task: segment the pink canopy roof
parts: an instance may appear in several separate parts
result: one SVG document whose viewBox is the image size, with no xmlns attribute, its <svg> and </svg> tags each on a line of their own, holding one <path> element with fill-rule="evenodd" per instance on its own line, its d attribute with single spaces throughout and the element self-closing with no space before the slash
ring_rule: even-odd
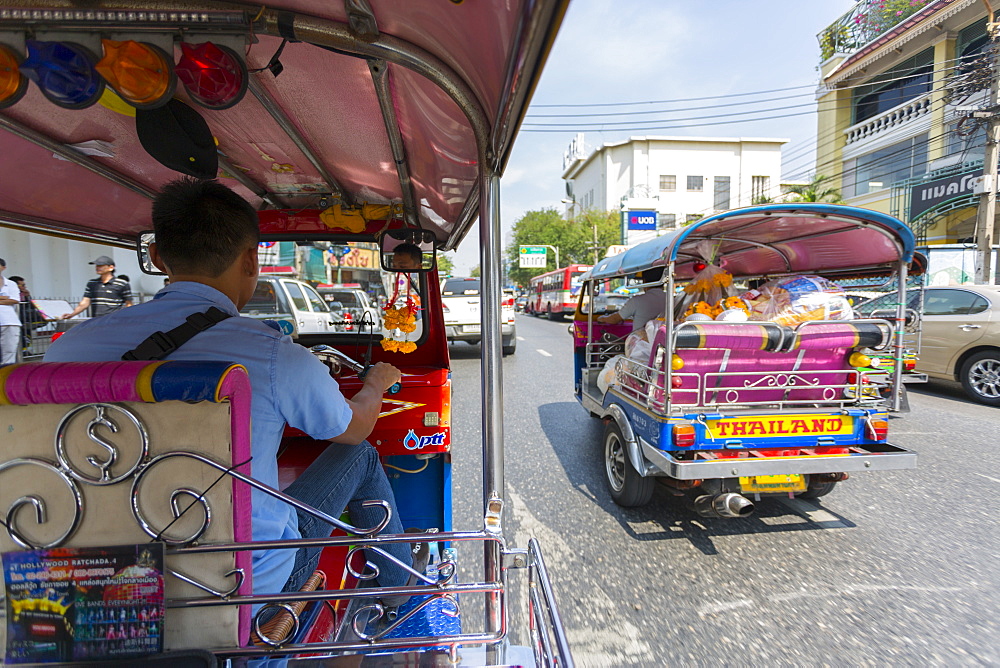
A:
<svg viewBox="0 0 1000 668">
<path fill-rule="evenodd" d="M 322 0 L 280 0 L 267 5 L 215 2 L 88 1 L 88 10 L 111 10 L 104 21 L 75 22 L 67 10 L 62 21 L 24 14 L 8 7 L 38 8 L 37 2 L 5 2 L 0 12 L 0 36 L 59 31 L 61 40 L 74 31 L 81 42 L 114 31 L 118 38 L 131 38 L 136 20 L 123 14 L 143 10 L 194 11 L 225 18 L 225 25 L 187 26 L 193 41 L 233 38 L 246 41 L 246 63 L 252 72 L 250 92 L 238 105 L 220 112 L 197 108 L 218 140 L 221 179 L 261 209 L 315 209 L 323 196 L 349 204 L 402 202 L 406 221 L 433 231 L 443 248 L 456 247 L 478 215 L 479 177 L 501 172 L 565 8 L 566 0 L 522 0 L 454 3 L 441 0 L 377 0 L 341 2 Z M 80 111 L 55 107 L 32 83 L 25 97 L 0 113 L 0 225 L 46 230 L 116 243 L 131 243 L 138 231 L 150 228 L 150 199 L 158 187 L 179 175 L 156 162 L 140 147 L 132 118 L 98 105 Z M 69 146 L 96 140 L 110 144 L 112 156 L 86 156 Z M 279 55 L 283 70 L 277 77 L 265 68 L 286 37 L 290 40 Z M 153 32 L 181 35 L 178 21 L 154 24 Z M 44 3 L 45 7 L 79 10 L 80 2 L 59 0 Z M 176 97 L 188 101 L 181 85 Z"/>
</svg>

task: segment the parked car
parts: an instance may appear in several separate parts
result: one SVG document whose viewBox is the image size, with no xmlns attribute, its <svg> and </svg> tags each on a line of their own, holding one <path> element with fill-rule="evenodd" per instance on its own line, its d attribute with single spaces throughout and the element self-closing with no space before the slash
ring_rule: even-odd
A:
<svg viewBox="0 0 1000 668">
<path fill-rule="evenodd" d="M 515 298 L 515 305 L 514 303 L 515 312 L 524 312 L 528 300 L 526 295 L 522 295 Z"/>
<path fill-rule="evenodd" d="M 920 321 L 920 349 L 915 368 L 931 377 L 959 381 L 970 398 L 987 405 L 1000 406 L 1000 286 L 986 285 L 966 286 L 956 286 L 923 288 L 923 311 Z M 889 313 L 896 298 L 895 294 L 888 294 L 856 307 L 858 315 L 869 316 Z M 907 327 L 912 327 L 909 312 L 920 307 L 920 290 L 909 290 L 907 300 Z"/>
<path fill-rule="evenodd" d="M 293 328 L 291 334 L 295 339 L 301 334 L 325 333 L 334 330 L 332 325 L 336 314 L 332 313 L 326 301 L 307 283 L 292 278 L 263 276 L 258 279 L 258 284 L 252 297 L 240 311 L 243 315 L 254 318 L 289 322 Z"/>
<path fill-rule="evenodd" d="M 341 318 L 335 319 L 336 322 L 342 322 L 347 324 L 336 325 L 336 331 L 352 332 L 359 331 L 360 323 L 367 313 L 370 317 L 373 328 L 377 331 L 381 326 L 381 312 L 371 301 L 366 293 L 358 287 L 320 285 L 316 288 L 328 303 L 339 302 L 341 311 Z"/>
<path fill-rule="evenodd" d="M 472 345 L 478 345 L 481 339 L 480 309 L 481 301 L 479 278 L 453 278 L 442 279 L 441 290 L 444 319 L 448 341 L 464 341 Z M 502 353 L 506 356 L 514 353 L 516 348 L 516 334 L 513 296 L 504 293 L 501 306 L 501 319 Z"/>
</svg>

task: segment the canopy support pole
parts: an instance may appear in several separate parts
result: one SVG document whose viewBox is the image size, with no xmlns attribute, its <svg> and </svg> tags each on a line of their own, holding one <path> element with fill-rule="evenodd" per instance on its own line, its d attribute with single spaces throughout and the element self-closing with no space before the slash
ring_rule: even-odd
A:
<svg viewBox="0 0 1000 668">
<path fill-rule="evenodd" d="M 376 95 L 380 106 L 396 169 L 402 195 L 404 216 L 407 223 L 413 226 L 419 227 L 419 217 L 412 182 L 409 171 L 405 147 L 389 88 L 388 71 L 388 65 L 384 60 L 370 59 L 367 62 L 374 83 Z"/>
<path fill-rule="evenodd" d="M 896 315 L 893 356 L 894 372 L 893 376 L 891 409 L 894 413 L 900 411 L 902 404 L 901 390 L 902 392 L 902 384 L 905 327 L 907 300 L 907 288 L 908 262 L 903 258 L 902 253 L 899 262 L 897 296 L 898 301 Z"/>
<path fill-rule="evenodd" d="M 504 478 L 504 464 L 501 327 L 500 319 L 501 287 L 500 211 L 499 176 L 484 169 L 480 181 L 481 199 L 479 221 L 480 228 L 481 306 L 481 386 L 483 454 L 483 495 L 486 530 L 503 538 L 504 518 L 507 514 Z M 489 543 L 484 545 L 486 577 L 499 579 L 502 574 L 502 551 L 504 540 Z M 489 593 L 486 598 L 486 629 L 506 628 L 501 597 L 499 593 Z"/>
</svg>

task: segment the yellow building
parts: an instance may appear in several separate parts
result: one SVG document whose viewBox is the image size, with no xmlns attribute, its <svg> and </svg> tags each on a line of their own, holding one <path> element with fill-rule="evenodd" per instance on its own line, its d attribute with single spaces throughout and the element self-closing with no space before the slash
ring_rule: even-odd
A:
<svg viewBox="0 0 1000 668">
<path fill-rule="evenodd" d="M 820 85 L 817 92 L 818 122 L 816 174 L 831 177 L 830 185 L 839 189 L 846 203 L 893 214 L 912 226 L 919 240 L 928 244 L 955 243 L 973 238 L 978 196 L 973 194 L 975 179 L 982 171 L 986 130 L 968 117 L 971 109 L 986 106 L 990 76 L 989 66 L 983 62 L 990 46 L 986 31 L 986 9 L 982 0 L 863 0 L 818 35 L 822 60 Z"/>
</svg>

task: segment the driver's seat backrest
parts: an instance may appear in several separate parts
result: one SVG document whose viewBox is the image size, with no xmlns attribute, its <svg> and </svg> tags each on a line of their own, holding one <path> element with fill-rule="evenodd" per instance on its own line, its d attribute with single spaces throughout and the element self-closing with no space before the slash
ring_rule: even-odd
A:
<svg viewBox="0 0 1000 668">
<path fill-rule="evenodd" d="M 25 502 L 12 515 L 17 532 L 30 546 L 95 547 L 150 543 L 158 533 L 181 544 L 190 540 L 204 525 L 203 506 L 195 501 L 201 494 L 211 511 L 211 520 L 196 541 L 199 545 L 252 541 L 250 487 L 225 474 L 230 467 L 249 477 L 251 393 L 246 369 L 228 362 L 135 362 L 21 364 L 0 369 L 0 429 L 3 435 L 0 451 L 0 513 L 4 514 L 21 499 L 32 496 L 43 505 L 47 516 L 41 524 Z M 249 637 L 250 606 L 168 607 L 163 628 L 165 650 L 239 646 Z M 252 594 L 251 551 L 224 551 L 198 554 L 166 554 L 163 578 L 166 601 L 214 596 L 170 573 L 178 572 L 220 592 L 230 592 L 239 581 L 233 570 L 243 570 L 243 582 L 232 595 Z M 25 550 L 6 529 L 0 528 L 0 552 Z M 219 468 L 182 454 L 159 458 L 166 453 L 188 453 L 214 461 Z M 102 476 L 101 464 L 107 465 L 107 484 L 95 484 Z M 142 431 L 146 433 L 147 455 L 142 457 Z M 115 462 L 108 464 L 112 447 L 116 454 Z M 176 519 L 172 506 L 185 511 Z M 82 503 L 74 502 L 74 488 Z"/>
</svg>

